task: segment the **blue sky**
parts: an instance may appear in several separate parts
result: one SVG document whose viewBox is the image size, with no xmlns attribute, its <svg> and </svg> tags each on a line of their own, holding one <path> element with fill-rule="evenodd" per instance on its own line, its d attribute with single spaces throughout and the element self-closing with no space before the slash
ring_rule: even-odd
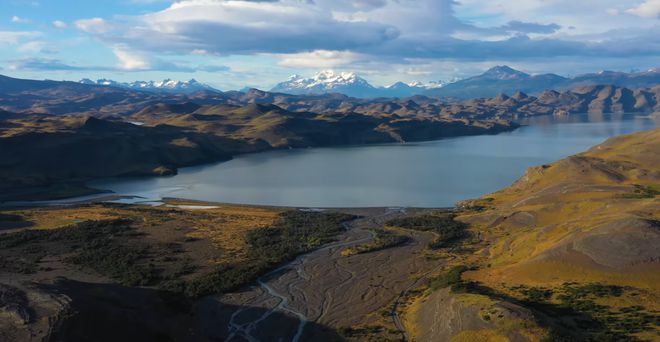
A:
<svg viewBox="0 0 660 342">
<path fill-rule="evenodd" d="M 194 78 L 222 89 L 237 89 L 250 85 L 267 89 L 292 74 L 310 75 L 322 69 L 358 72 L 374 84 L 384 85 L 399 81 L 428 81 L 470 76 L 495 65 L 506 64 L 531 73 L 552 72 L 569 75 L 605 70 L 642 70 L 660 66 L 660 0 L 514 0 L 184 0 L 176 1 L 160 0 L 4 0 L 0 10 L 0 73 L 15 77 L 77 80 L 81 78 L 108 78 L 125 81 L 169 78 L 183 80 Z"/>
</svg>

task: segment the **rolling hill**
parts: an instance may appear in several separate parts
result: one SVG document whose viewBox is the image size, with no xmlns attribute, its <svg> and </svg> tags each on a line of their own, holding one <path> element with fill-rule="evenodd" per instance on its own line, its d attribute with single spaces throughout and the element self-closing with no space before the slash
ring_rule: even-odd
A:
<svg viewBox="0 0 660 342">
<path fill-rule="evenodd" d="M 660 129 L 614 138 L 585 152 L 550 164 L 532 168 L 512 186 L 479 199 L 460 203 L 463 210 L 458 219 L 471 225 L 471 237 L 464 246 L 470 253 L 455 255 L 454 265 L 466 265 L 455 269 L 448 289 L 438 290 L 417 299 L 408 312 L 409 329 L 421 340 L 446 339 L 465 341 L 482 338 L 529 341 L 552 340 L 565 341 L 644 341 L 657 339 L 660 296 L 660 183 Z"/>
</svg>

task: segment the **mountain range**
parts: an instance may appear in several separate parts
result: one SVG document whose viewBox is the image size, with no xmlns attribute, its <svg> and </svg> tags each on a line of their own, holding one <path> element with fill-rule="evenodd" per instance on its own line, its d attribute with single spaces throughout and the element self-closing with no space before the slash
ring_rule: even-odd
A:
<svg viewBox="0 0 660 342">
<path fill-rule="evenodd" d="M 153 92 L 176 93 L 192 93 L 200 91 L 220 91 L 209 85 L 199 82 L 194 79 L 187 81 L 179 81 L 168 79 L 160 81 L 145 81 L 123 82 L 119 82 L 107 79 L 99 79 L 95 81 L 86 78 L 79 81 L 79 83 L 87 85 L 93 85 L 117 87 L 143 91 Z"/>
<path fill-rule="evenodd" d="M 508 66 L 496 66 L 479 75 L 460 80 L 453 80 L 449 82 L 435 82 L 427 83 L 415 82 L 407 84 L 402 82 L 398 82 L 388 87 L 376 87 L 355 73 L 337 73 L 330 71 L 323 71 L 310 78 L 306 78 L 296 75 L 272 88 L 272 92 L 284 93 L 293 95 L 338 93 L 357 98 L 396 97 L 400 98 L 421 95 L 434 97 L 463 99 L 495 97 L 502 93 L 512 95 L 519 91 L 532 95 L 548 90 L 564 91 L 582 86 L 599 85 L 611 85 L 632 88 L 650 88 L 660 83 L 660 69 L 652 69 L 642 72 L 634 72 L 630 73 L 610 71 L 581 75 L 570 78 L 551 73 L 532 75 L 512 68 Z"/>
<path fill-rule="evenodd" d="M 0 76 L 0 120 L 28 114 L 69 115 L 89 115 L 99 117 L 127 117 L 155 104 L 166 104 L 180 107 L 177 111 L 187 114 L 196 110 L 198 106 L 212 105 L 245 106 L 253 103 L 277 106 L 291 112 L 305 112 L 329 115 L 354 113 L 373 116 L 392 115 L 403 117 L 458 117 L 466 119 L 514 119 L 520 117 L 550 114 L 597 113 L 651 113 L 660 111 L 660 85 L 651 85 L 652 77 L 626 78 L 628 83 L 642 84 L 648 81 L 648 87 L 632 88 L 608 85 L 583 85 L 565 91 L 548 90 L 531 94 L 519 91 L 511 95 L 501 94 L 491 97 L 467 99 L 434 97 L 419 95 L 403 98 L 358 98 L 336 93 L 304 95 L 293 95 L 252 89 L 246 92 L 232 91 L 223 92 L 206 90 L 189 93 L 140 91 L 122 87 L 102 86 L 72 82 L 27 80 Z M 494 76 L 500 79 L 506 77 L 524 79 L 530 78 L 524 74 L 508 72 L 506 76 Z M 452 83 L 436 90 L 448 89 Z"/>
<path fill-rule="evenodd" d="M 413 82 L 398 82 L 385 87 L 372 85 L 364 78 L 354 72 L 337 72 L 330 70 L 322 71 L 309 78 L 298 75 L 294 75 L 270 89 L 271 93 L 295 95 L 309 95 L 342 94 L 350 97 L 366 99 L 381 98 L 404 98 L 420 95 L 448 99 L 467 99 L 496 97 L 500 94 L 512 95 L 521 92 L 531 95 L 537 95 L 547 90 L 564 91 L 583 86 L 609 85 L 633 89 L 650 88 L 660 84 L 660 69 L 656 68 L 641 72 L 627 72 L 605 71 L 575 76 L 570 78 L 551 73 L 532 75 L 504 65 L 494 67 L 479 75 L 463 79 L 453 79 L 449 81 Z M 84 78 L 77 83 L 87 85 L 106 86 L 154 93 L 181 94 L 190 94 L 198 92 L 221 92 L 218 89 L 194 79 L 187 81 L 178 81 L 174 80 L 121 82 L 107 79 L 92 80 Z M 239 92 L 248 93 L 252 88 L 244 88 Z"/>
<path fill-rule="evenodd" d="M 299 75 L 293 75 L 286 81 L 278 84 L 269 91 L 273 92 L 297 95 L 339 93 L 352 97 L 363 98 L 390 97 L 408 97 L 418 94 L 422 94 L 430 90 L 442 87 L 446 83 L 441 81 L 437 82 L 436 81 L 427 83 L 417 82 L 406 83 L 402 82 L 398 82 L 386 87 L 375 87 L 363 78 L 353 72 L 335 72 L 331 70 L 328 70 L 319 72 L 310 78 L 305 78 Z"/>
</svg>

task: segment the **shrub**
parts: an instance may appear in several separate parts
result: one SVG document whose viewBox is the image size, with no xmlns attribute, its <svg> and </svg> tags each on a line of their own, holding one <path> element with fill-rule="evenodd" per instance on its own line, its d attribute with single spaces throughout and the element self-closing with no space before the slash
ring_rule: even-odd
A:
<svg viewBox="0 0 660 342">
<path fill-rule="evenodd" d="M 422 231 L 429 231 L 437 234 L 438 238 L 429 244 L 429 248 L 434 249 L 442 248 L 459 239 L 464 238 L 467 234 L 466 230 L 468 225 L 462 222 L 455 220 L 455 215 L 450 213 L 442 215 L 428 215 L 430 214 L 409 217 L 399 218 L 388 221 L 386 225 L 408 229 Z"/>
<path fill-rule="evenodd" d="M 447 272 L 436 277 L 430 279 L 429 283 L 430 287 L 434 290 L 445 288 L 451 286 L 453 287 L 462 283 L 462 274 L 469 269 L 465 266 L 462 265 L 454 267 Z"/>
<path fill-rule="evenodd" d="M 409 241 L 408 237 L 404 235 L 398 234 L 384 230 L 375 230 L 375 236 L 374 240 L 369 243 L 353 247 L 348 249 L 341 254 L 346 255 L 362 254 L 381 250 L 397 246 L 404 244 Z"/>
</svg>

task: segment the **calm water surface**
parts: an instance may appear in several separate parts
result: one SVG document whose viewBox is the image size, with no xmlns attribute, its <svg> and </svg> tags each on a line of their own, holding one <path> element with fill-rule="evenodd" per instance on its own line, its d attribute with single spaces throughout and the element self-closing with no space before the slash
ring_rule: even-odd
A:
<svg viewBox="0 0 660 342">
<path fill-rule="evenodd" d="M 149 200 L 171 197 L 234 203 L 285 206 L 326 207 L 412 206 L 423 207 L 448 207 L 463 199 L 475 198 L 507 186 L 523 175 L 527 167 L 548 163 L 585 150 L 613 136 L 660 127 L 660 119 L 622 115 L 580 115 L 567 118 L 541 117 L 522 122 L 528 125 L 513 132 L 490 136 L 462 137 L 422 143 L 392 144 L 353 147 L 323 148 L 277 151 L 241 156 L 227 162 L 181 169 L 177 176 L 165 178 L 111 179 L 89 183 L 93 187 L 112 190 L 118 194 L 139 196 Z"/>
</svg>

